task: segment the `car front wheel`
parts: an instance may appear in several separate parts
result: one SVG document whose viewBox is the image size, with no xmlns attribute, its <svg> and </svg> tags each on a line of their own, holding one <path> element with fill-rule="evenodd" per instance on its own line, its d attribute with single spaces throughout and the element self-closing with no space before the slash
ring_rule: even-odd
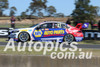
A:
<svg viewBox="0 0 100 67">
<path fill-rule="evenodd" d="M 18 34 L 20 35 L 18 36 L 19 40 L 19 41 L 24 42 L 25 42 L 29 40 L 29 34 L 26 32 L 22 32 Z"/>
</svg>

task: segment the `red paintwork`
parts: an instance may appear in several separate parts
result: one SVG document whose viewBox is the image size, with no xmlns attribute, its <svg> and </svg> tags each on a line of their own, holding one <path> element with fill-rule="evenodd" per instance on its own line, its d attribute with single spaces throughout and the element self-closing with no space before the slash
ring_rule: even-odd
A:
<svg viewBox="0 0 100 67">
<path fill-rule="evenodd" d="M 82 28 L 83 23 L 82 25 L 82 23 L 78 23 L 76 26 L 76 28 L 77 28 L 81 30 Z"/>
<path fill-rule="evenodd" d="M 83 34 L 81 30 L 79 29 L 81 28 L 72 27 L 74 26 L 69 25 L 70 28 L 65 30 L 67 31 L 66 32 L 69 34 L 71 34 L 75 37 L 83 37 Z M 81 32 L 78 32 L 79 31 Z"/>
</svg>

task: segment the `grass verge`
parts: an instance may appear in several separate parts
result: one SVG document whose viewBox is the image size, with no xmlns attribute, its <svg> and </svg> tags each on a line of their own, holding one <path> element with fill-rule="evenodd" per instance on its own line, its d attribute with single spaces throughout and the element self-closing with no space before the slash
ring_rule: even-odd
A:
<svg viewBox="0 0 100 67">
<path fill-rule="evenodd" d="M 15 28 L 28 28 L 33 25 L 31 24 L 15 24 Z M 11 28 L 11 25 L 9 24 L 0 24 L 0 28 Z"/>
<path fill-rule="evenodd" d="M 84 40 L 80 42 L 77 43 L 79 44 L 83 44 L 94 45 L 100 45 L 100 41 L 98 40 Z"/>
<path fill-rule="evenodd" d="M 1 48 L 0 46 L 0 54 L 5 54 L 18 55 L 43 55 L 44 49 L 44 47 L 41 51 L 37 52 L 32 48 L 32 51 L 28 51 L 28 47 L 27 46 L 25 51 L 20 51 L 22 52 L 17 51 L 18 48 L 16 46 L 15 50 L 16 48 L 16 51 L 11 51 L 13 50 L 9 49 L 5 52 L 4 53 L 4 48 L 6 47 L 2 46 Z M 82 49 L 82 52 L 93 52 L 93 56 L 100 56 L 100 49 Z M 55 52 L 53 48 L 53 50 L 49 52 L 48 51 L 46 55 L 49 55 L 53 52 Z M 79 51 L 75 51 L 75 54 L 78 55 L 79 55 Z M 59 48 L 56 52 L 57 53 L 62 52 L 62 50 L 61 52 Z M 66 52 L 72 52 L 68 50 L 67 50 Z M 65 53 L 64 51 L 63 53 Z"/>
</svg>

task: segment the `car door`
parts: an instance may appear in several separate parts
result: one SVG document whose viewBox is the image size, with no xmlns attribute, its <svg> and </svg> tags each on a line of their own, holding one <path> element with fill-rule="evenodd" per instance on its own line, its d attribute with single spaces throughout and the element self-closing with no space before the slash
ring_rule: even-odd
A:
<svg viewBox="0 0 100 67">
<path fill-rule="evenodd" d="M 65 28 L 61 28 L 61 23 L 54 23 L 50 24 L 50 23 L 46 26 L 48 27 L 44 29 L 44 33 L 42 39 L 40 40 L 50 41 L 57 40 L 57 38 L 63 39 L 63 37 L 65 33 Z"/>
<path fill-rule="evenodd" d="M 53 25 L 54 27 L 52 29 L 54 33 L 53 36 L 53 38 L 58 39 L 59 38 L 62 42 L 62 40 L 64 36 L 65 34 L 66 36 L 65 25 L 66 24 L 58 23 L 54 23 Z"/>
<path fill-rule="evenodd" d="M 46 29 L 45 28 L 44 34 L 42 38 L 42 40 L 51 41 L 55 40 L 60 39 L 60 43 L 61 42 L 65 34 L 66 34 L 65 29 L 65 24 L 57 23 L 52 23 L 52 28 L 50 27 Z M 49 25 L 50 25 L 50 24 L 49 23 Z"/>
<path fill-rule="evenodd" d="M 33 38 L 34 36 L 35 40 L 45 40 L 42 38 L 50 38 L 48 36 L 48 32 L 50 32 L 52 27 L 52 23 L 46 23 L 42 24 L 38 27 L 36 27 L 33 33 Z"/>
</svg>

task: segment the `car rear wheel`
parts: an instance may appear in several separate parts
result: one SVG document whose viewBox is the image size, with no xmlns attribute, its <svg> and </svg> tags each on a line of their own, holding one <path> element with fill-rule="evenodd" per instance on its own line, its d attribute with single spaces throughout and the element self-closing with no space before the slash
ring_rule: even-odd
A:
<svg viewBox="0 0 100 67">
<path fill-rule="evenodd" d="M 70 43 L 74 41 L 74 36 L 70 34 L 68 34 L 64 36 L 64 41 Z"/>
<path fill-rule="evenodd" d="M 26 32 L 21 32 L 18 37 L 19 39 L 19 41 L 24 42 L 28 41 L 29 39 L 29 34 Z"/>
</svg>

